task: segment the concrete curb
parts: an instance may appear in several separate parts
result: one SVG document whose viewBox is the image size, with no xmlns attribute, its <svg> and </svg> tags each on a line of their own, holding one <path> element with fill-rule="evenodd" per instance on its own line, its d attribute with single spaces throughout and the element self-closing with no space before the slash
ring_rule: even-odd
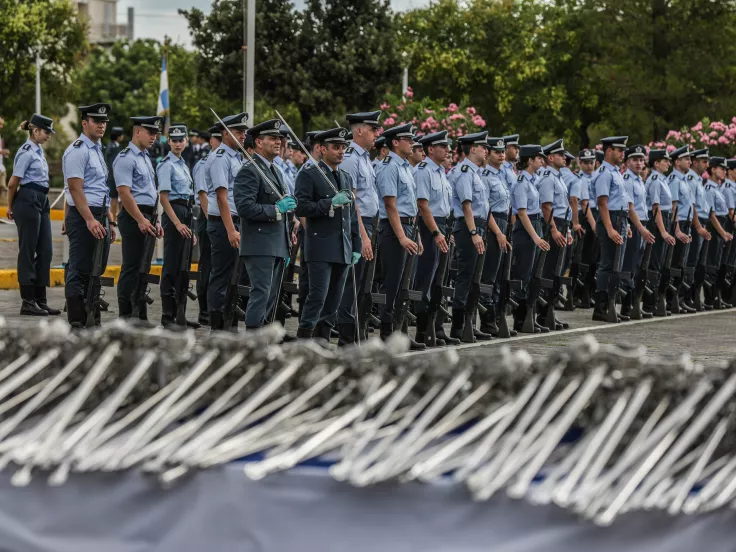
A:
<svg viewBox="0 0 736 552">
<path fill-rule="evenodd" d="M 17 269 L 0 269 L 0 289 L 4 290 L 19 289 L 17 274 Z M 50 287 L 64 287 L 64 269 L 56 267 L 50 270 Z M 121 269 L 119 264 L 114 266 L 108 266 L 104 274 L 105 277 L 110 277 L 114 279 L 116 286 L 117 284 Z M 162 269 L 162 265 L 151 265 L 150 274 L 160 276 Z M 191 271 L 198 271 L 198 264 L 192 264 Z"/>
<path fill-rule="evenodd" d="M 50 219 L 56 221 L 64 221 L 64 211 L 60 209 L 54 209 L 50 211 Z M 0 218 L 7 218 L 7 206 L 2 206 L 0 209 Z"/>
</svg>

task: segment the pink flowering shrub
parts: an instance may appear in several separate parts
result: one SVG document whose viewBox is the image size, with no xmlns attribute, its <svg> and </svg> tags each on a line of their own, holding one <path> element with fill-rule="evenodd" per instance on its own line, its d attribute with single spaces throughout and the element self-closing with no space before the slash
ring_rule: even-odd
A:
<svg viewBox="0 0 736 552">
<path fill-rule="evenodd" d="M 467 102 L 461 102 L 461 106 L 453 102 L 448 105 L 426 97 L 415 101 L 413 91 L 409 88 L 404 99 L 399 95 L 388 92 L 385 100 L 380 107 L 382 114 L 381 120 L 385 129 L 395 125 L 410 123 L 415 124 L 418 133 L 427 134 L 447 130 L 449 137 L 455 139 L 460 136 L 486 130 L 486 122 L 473 106 L 466 105 Z"/>
<path fill-rule="evenodd" d="M 706 118 L 691 127 L 684 127 L 679 130 L 670 130 L 663 141 L 649 143 L 650 148 L 673 150 L 687 144 L 693 149 L 709 148 L 711 155 L 722 155 L 730 158 L 736 156 L 736 116 L 728 122 L 712 121 Z"/>
</svg>

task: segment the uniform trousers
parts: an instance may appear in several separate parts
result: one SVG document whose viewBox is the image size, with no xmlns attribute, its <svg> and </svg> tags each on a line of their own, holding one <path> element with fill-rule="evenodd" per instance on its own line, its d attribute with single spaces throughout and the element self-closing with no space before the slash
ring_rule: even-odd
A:
<svg viewBox="0 0 736 552">
<path fill-rule="evenodd" d="M 230 244 L 227 235 L 227 229 L 222 221 L 211 218 L 207 222 L 207 233 L 210 241 L 211 263 L 207 294 L 208 312 L 224 312 L 227 288 L 234 269 L 239 256 L 239 251 Z M 240 231 L 239 223 L 234 222 L 235 230 Z M 242 235 L 240 239 L 247 239 Z"/>
<path fill-rule="evenodd" d="M 386 302 L 382 307 L 379 314 L 380 322 L 386 324 L 392 322 L 396 299 L 400 287 L 406 264 L 407 252 L 401 245 L 391 226 L 389 219 L 381 219 L 379 226 L 379 236 L 378 241 L 381 254 L 381 261 L 380 265 L 382 278 L 381 293 L 385 294 Z M 410 239 L 414 238 L 410 219 L 402 217 L 402 227 L 405 234 Z"/>
<path fill-rule="evenodd" d="M 299 316 L 301 319 L 301 311 L 306 300 L 309 290 L 309 282 L 308 265 L 305 259 L 304 246 L 305 248 L 305 233 L 303 225 L 298 229 L 299 241 L 299 254 L 301 271 L 298 276 L 298 297 L 297 301 L 300 306 L 300 312 Z"/>
<path fill-rule="evenodd" d="M 481 284 L 494 285 L 496 282 L 503 254 L 498 243 L 498 241 L 494 235 L 489 235 L 487 243 L 483 272 L 481 278 Z M 493 213 L 493 217 L 501 232 L 505 234 L 508 226 L 508 213 Z M 489 306 L 498 300 L 495 291 L 493 296 L 481 295 L 479 302 L 485 306 Z"/>
<path fill-rule="evenodd" d="M 18 281 L 21 286 L 30 285 L 37 287 L 47 287 L 50 282 L 50 269 L 52 258 L 52 239 L 50 217 L 50 208 L 47 193 L 29 187 L 25 185 L 20 187 L 14 199 L 13 208 L 14 217 L 19 239 L 18 270 Z"/>
<path fill-rule="evenodd" d="M 207 231 L 207 219 L 203 211 L 197 219 L 196 229 L 199 249 L 198 270 L 198 278 L 196 286 L 197 294 L 201 313 L 208 313 L 208 302 L 207 298 L 211 266 L 211 246 L 208 232 Z"/>
<path fill-rule="evenodd" d="M 632 226 L 632 237 L 627 239 L 622 266 L 622 287 L 630 292 L 634 291 L 634 277 L 643 255 L 642 248 L 642 244 L 643 240 L 641 235 L 637 229 Z"/>
<path fill-rule="evenodd" d="M 343 291 L 346 286 L 346 280 L 353 280 L 348 277 L 350 266 L 345 264 L 311 261 L 308 263 L 310 275 L 310 284 L 309 291 L 302 309 L 299 326 L 301 328 L 312 329 L 318 324 L 333 327 L 335 318 L 344 295 Z"/>
<path fill-rule="evenodd" d="M 176 295 L 176 286 L 180 271 L 185 240 L 166 213 L 162 215 L 162 226 L 164 233 L 164 250 L 162 272 L 160 286 L 161 297 L 169 297 L 174 298 Z M 183 205 L 171 204 L 172 208 L 180 221 L 183 222 L 189 217 L 189 208 Z M 189 267 L 187 267 L 187 287 L 188 285 L 188 273 Z"/>
<path fill-rule="evenodd" d="M 119 308 L 119 315 L 123 317 L 131 315 L 133 308 L 133 296 L 138 286 L 141 263 L 150 261 L 150 259 L 144 259 L 146 235 L 140 231 L 138 224 L 132 216 L 123 209 L 120 213 L 118 219 L 119 228 L 122 239 L 122 266 L 117 288 L 117 292 Z M 145 217 L 151 219 L 153 206 L 139 206 Z M 145 312 L 145 307 L 141 303 L 141 312 Z"/>
<path fill-rule="evenodd" d="M 464 309 L 466 305 L 479 255 L 473 241 L 464 218 L 458 220 L 455 224 L 453 233 L 455 241 L 457 265 L 457 272 L 455 280 L 455 288 L 452 305 L 453 309 Z M 478 235 L 484 236 L 487 231 L 486 224 L 486 219 L 475 216 L 474 220 Z"/>
<path fill-rule="evenodd" d="M 415 309 L 415 314 L 422 314 L 427 312 L 429 304 L 432 286 L 439 263 L 440 255 L 439 249 L 435 242 L 431 232 L 421 218 L 418 223 L 418 227 L 423 246 L 423 254 L 416 260 L 415 267 L 416 271 L 414 281 L 413 289 L 422 292 L 423 298 L 422 302 L 417 302 Z M 446 220 L 444 217 L 436 217 L 435 222 L 440 232 L 444 233 L 446 228 L 445 224 Z"/>
<path fill-rule="evenodd" d="M 687 259 L 687 267 L 693 268 L 697 267 L 701 249 L 705 241 L 703 237 L 696 232 L 693 232 L 692 239 Z M 708 223 L 707 219 L 703 217 L 699 217 L 699 223 L 706 229 Z"/>
<path fill-rule="evenodd" d="M 540 251 L 518 217 L 512 231 L 513 248 L 514 246 L 513 262 L 511 270 L 511 280 L 520 280 L 522 283 L 522 289 L 521 296 L 525 297 L 528 289 L 532 274 L 534 263 Z M 529 215 L 530 220 L 537 235 L 542 235 L 542 221 L 539 215 Z"/>
<path fill-rule="evenodd" d="M 657 228 L 655 231 L 655 236 L 657 239 L 652 248 L 652 255 L 650 261 L 650 266 L 651 270 L 661 272 L 664 262 L 666 254 L 666 244 L 661 235 L 661 234 Z M 669 232 L 669 230 L 671 223 L 672 211 L 661 211 L 662 218 L 665 229 Z M 653 215 L 650 211 L 650 217 Z"/>
<path fill-rule="evenodd" d="M 626 225 L 626 213 L 623 211 L 610 211 L 611 223 L 614 229 L 619 232 L 623 239 L 623 243 L 619 249 L 615 243 L 609 238 L 603 222 L 599 219 L 596 226 L 596 232 L 600 246 L 600 255 L 596 274 L 597 292 L 611 293 L 609 288 L 616 262 L 616 254 L 623 256 L 625 253 L 627 236 Z"/>
<path fill-rule="evenodd" d="M 244 256 L 243 259 L 250 282 L 251 289 L 245 316 L 245 323 L 247 328 L 257 328 L 264 325 L 269 315 L 275 306 L 279 291 L 284 262 L 282 258 L 271 256 Z"/>
<path fill-rule="evenodd" d="M 65 218 L 66 233 L 69 240 L 69 257 L 65 275 L 65 295 L 67 299 L 76 297 L 85 298 L 91 274 L 93 270 L 94 251 L 98 241 L 88 229 L 84 219 L 75 206 L 70 206 Z M 104 246 L 102 258 L 102 273 L 106 268 L 109 254 L 110 242 L 110 233 L 104 239 Z M 90 207 L 92 214 L 99 220 L 105 211 L 104 207 Z M 95 290 L 96 295 L 100 290 Z"/>
<path fill-rule="evenodd" d="M 352 277 L 346 277 L 344 289 L 340 303 L 337 312 L 337 318 L 338 324 L 356 324 L 356 316 L 354 304 L 355 300 L 355 294 Z M 355 285 L 359 287 L 362 281 L 366 265 L 366 260 L 362 257 L 354 266 L 355 274 Z M 373 237 L 373 217 L 361 217 L 362 222 L 369 238 Z M 427 244 L 424 240 L 424 236 L 422 234 L 422 242 L 424 245 L 426 255 Z"/>
</svg>

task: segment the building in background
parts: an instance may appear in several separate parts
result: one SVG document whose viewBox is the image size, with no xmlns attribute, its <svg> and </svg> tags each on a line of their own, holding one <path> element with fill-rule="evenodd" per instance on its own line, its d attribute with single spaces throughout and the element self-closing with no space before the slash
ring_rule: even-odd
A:
<svg viewBox="0 0 736 552">
<path fill-rule="evenodd" d="M 78 0 L 76 3 L 79 14 L 89 22 L 88 37 L 91 44 L 108 45 L 120 39 L 134 40 L 134 7 L 129 7 L 127 13 L 127 23 L 119 24 L 117 20 L 117 0 Z"/>
</svg>

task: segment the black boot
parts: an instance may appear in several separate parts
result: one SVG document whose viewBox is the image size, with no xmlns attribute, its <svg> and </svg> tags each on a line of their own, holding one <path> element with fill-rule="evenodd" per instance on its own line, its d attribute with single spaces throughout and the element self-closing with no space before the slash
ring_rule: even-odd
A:
<svg viewBox="0 0 736 552">
<path fill-rule="evenodd" d="M 33 285 L 20 285 L 20 291 L 22 302 L 20 313 L 21 315 L 34 316 L 48 316 L 48 312 L 37 305 L 35 301 L 35 291 Z"/>
<path fill-rule="evenodd" d="M 338 346 L 344 346 L 349 345 L 355 343 L 355 338 L 357 330 L 357 325 L 350 323 L 345 323 L 341 324 L 338 324 Z"/>
<path fill-rule="evenodd" d="M 332 329 L 330 326 L 318 323 L 316 327 L 314 328 L 313 333 L 313 338 L 319 338 L 323 339 L 329 343 L 330 339 L 332 335 Z"/>
<path fill-rule="evenodd" d="M 298 338 L 296 339 L 312 339 L 313 335 L 313 329 L 311 328 L 298 328 L 296 337 Z"/>
<path fill-rule="evenodd" d="M 414 340 L 419 343 L 426 343 L 426 339 L 427 337 L 426 333 L 429 317 L 427 313 L 418 313 L 416 316 L 416 329 L 415 336 Z"/>
<path fill-rule="evenodd" d="M 620 314 L 622 318 L 626 317 L 630 319 L 633 306 L 633 290 L 630 290 L 622 299 L 622 304 Z"/>
<path fill-rule="evenodd" d="M 129 320 L 132 316 L 132 310 L 133 312 L 132 304 L 129 300 L 125 300 L 119 299 L 118 302 L 119 314 L 119 318 L 126 320 Z"/>
<path fill-rule="evenodd" d="M 214 311 L 209 313 L 210 323 L 210 327 L 211 331 L 223 331 L 224 327 L 224 319 L 223 312 L 219 311 Z"/>
<path fill-rule="evenodd" d="M 46 311 L 50 315 L 60 315 L 62 311 L 49 307 L 47 303 L 46 286 L 36 286 L 34 291 L 35 301 L 38 307 Z"/>
<path fill-rule="evenodd" d="M 174 297 L 162 296 L 161 298 L 162 312 L 161 323 L 164 328 L 170 328 L 176 326 L 176 315 L 177 305 Z"/>
<path fill-rule="evenodd" d="M 109 303 L 103 299 L 101 297 L 99 300 L 100 310 L 103 311 L 107 312 L 109 308 Z"/>
<path fill-rule="evenodd" d="M 488 304 L 486 312 L 480 315 L 480 319 L 481 323 L 480 327 L 480 331 L 487 334 L 493 335 L 498 333 L 498 327 L 496 323 L 496 319 L 497 317 L 495 304 Z"/>
<path fill-rule="evenodd" d="M 380 322 L 380 338 L 385 341 L 387 339 L 388 339 L 393 332 L 393 326 L 391 322 Z"/>
<path fill-rule="evenodd" d="M 460 309 L 454 308 L 452 310 L 452 319 L 450 337 L 459 341 L 462 337 L 463 328 L 464 326 L 465 310 L 461 308 Z"/>
<path fill-rule="evenodd" d="M 441 326 L 436 328 L 435 334 L 438 342 L 441 340 L 447 345 L 460 345 L 460 340 L 449 336 L 445 334 L 444 328 Z"/>
<path fill-rule="evenodd" d="M 67 307 L 67 320 L 73 329 L 83 329 L 85 326 L 85 304 L 84 306 L 85 298 L 76 296 L 78 297 L 70 297 L 66 299 Z"/>
<path fill-rule="evenodd" d="M 603 291 L 604 292 L 596 292 L 595 297 L 595 304 L 594 311 L 592 316 L 592 320 L 595 321 L 607 322 L 607 316 L 606 318 L 608 300 L 608 296 L 607 292 Z"/>
</svg>

